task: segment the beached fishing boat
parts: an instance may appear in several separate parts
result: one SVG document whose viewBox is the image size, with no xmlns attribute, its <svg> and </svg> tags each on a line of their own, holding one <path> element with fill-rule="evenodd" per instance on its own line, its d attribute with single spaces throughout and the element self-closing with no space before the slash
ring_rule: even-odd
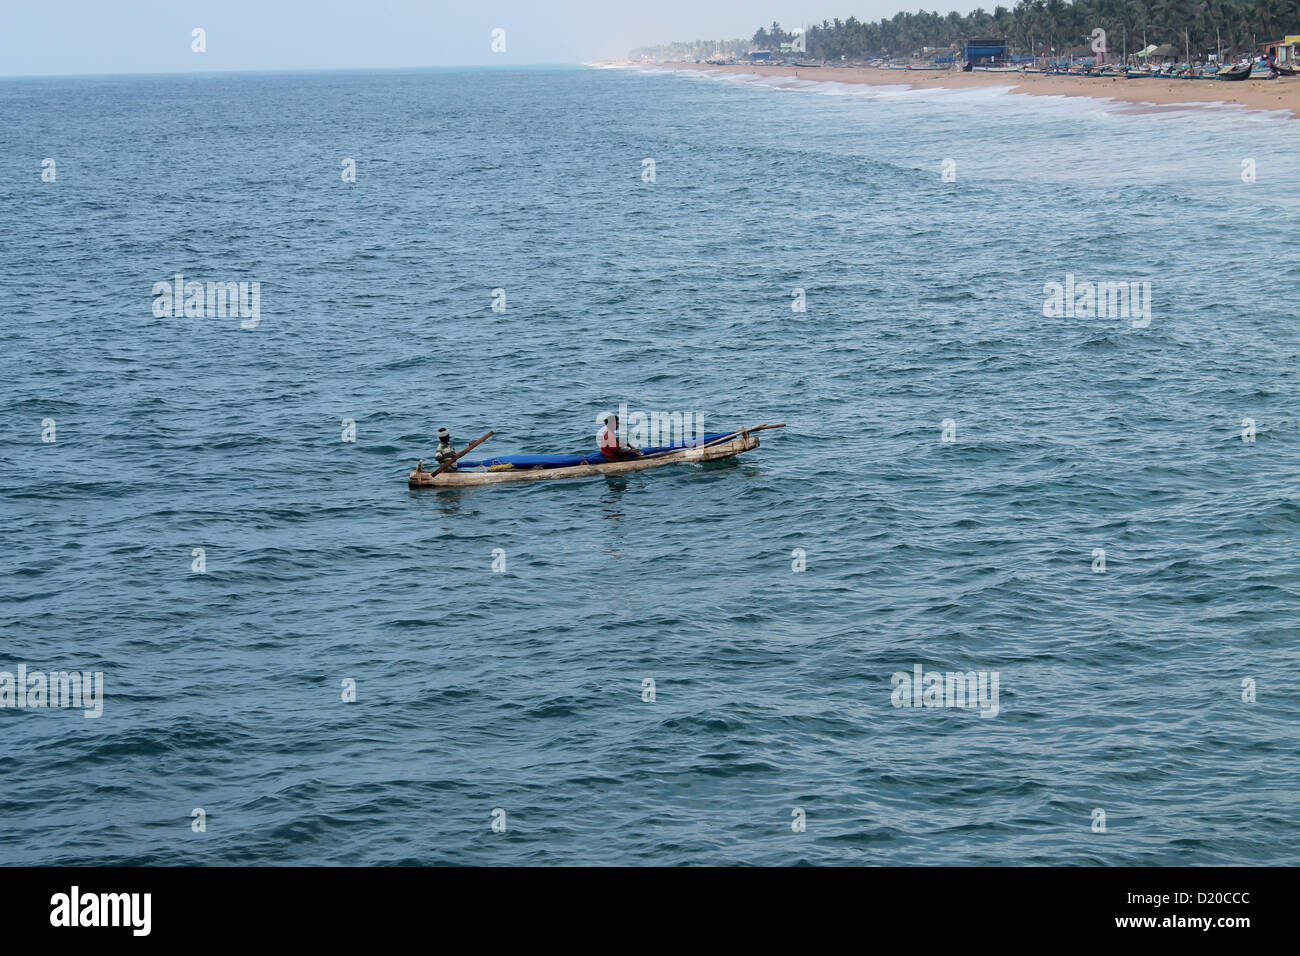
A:
<svg viewBox="0 0 1300 956">
<path fill-rule="evenodd" d="M 1250 76 L 1252 71 L 1252 64 L 1248 62 L 1243 64 L 1226 66 L 1217 72 L 1216 78 L 1220 80 L 1235 81 L 1247 80 Z"/>
<path fill-rule="evenodd" d="M 759 441 L 752 432 L 785 426 L 765 424 L 736 432 L 705 435 L 701 439 L 648 449 L 639 457 L 611 461 L 599 452 L 583 455 L 517 455 L 472 461 L 460 460 L 457 471 L 426 471 L 422 459 L 408 476 L 408 487 L 413 488 L 454 488 L 531 481 L 571 479 L 615 475 L 678 464 L 710 462 L 728 458 L 759 447 Z"/>
</svg>

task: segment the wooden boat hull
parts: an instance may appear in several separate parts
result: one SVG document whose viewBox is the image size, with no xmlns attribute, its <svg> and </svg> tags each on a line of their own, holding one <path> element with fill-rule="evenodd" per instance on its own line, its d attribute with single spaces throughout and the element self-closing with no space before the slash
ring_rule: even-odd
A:
<svg viewBox="0 0 1300 956">
<path fill-rule="evenodd" d="M 457 488 L 518 482 L 571 479 L 621 474 L 674 464 L 712 461 L 728 458 L 759 447 L 759 439 L 752 435 L 743 435 L 713 446 L 690 448 L 649 457 L 564 467 L 544 468 L 510 468 L 496 471 L 486 470 L 447 472 L 435 476 L 430 472 L 420 470 L 409 472 L 407 485 L 411 488 Z"/>
<path fill-rule="evenodd" d="M 1215 75 L 1218 80 L 1227 81 L 1243 81 L 1249 79 L 1252 71 L 1251 67 L 1247 66 L 1243 68 L 1226 68 L 1220 71 Z"/>
</svg>

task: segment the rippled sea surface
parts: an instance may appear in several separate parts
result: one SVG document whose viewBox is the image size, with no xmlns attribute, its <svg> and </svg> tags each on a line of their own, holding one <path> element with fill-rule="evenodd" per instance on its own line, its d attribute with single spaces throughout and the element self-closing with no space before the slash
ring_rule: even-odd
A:
<svg viewBox="0 0 1300 956">
<path fill-rule="evenodd" d="M 1300 204 L 1300 123 L 1222 109 L 1148 112 L 1092 101 L 571 68 L 11 80 L 0 82 L 0 479 L 0 671 L 103 671 L 103 717 L 68 709 L 0 708 L 0 863 L 1296 864 L 1300 601 L 1300 255 L 1292 239 Z M 787 421 L 741 460 L 599 479 L 447 491 L 408 491 L 405 459 L 431 456 L 439 424 L 464 442 L 495 428 L 485 452 L 576 452 L 594 447 L 595 414 L 623 402 L 633 409 L 702 412 L 708 430 Z M 260 323 L 153 315 L 153 287 L 180 272 L 189 281 L 260 281 Z M 1152 319 L 1044 317 L 1044 283 L 1149 281 Z M 996 671 L 999 712 L 892 706 L 893 674 Z"/>
</svg>

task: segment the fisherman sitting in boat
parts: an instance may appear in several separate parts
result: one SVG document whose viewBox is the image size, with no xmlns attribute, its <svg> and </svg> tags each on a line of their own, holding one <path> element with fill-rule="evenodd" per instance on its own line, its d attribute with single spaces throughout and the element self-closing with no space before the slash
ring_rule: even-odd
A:
<svg viewBox="0 0 1300 956">
<path fill-rule="evenodd" d="M 610 413 L 605 416 L 605 426 L 599 434 L 599 450 L 608 461 L 613 461 L 641 456 L 643 452 L 627 443 L 620 443 L 618 439 L 619 421 L 617 414 Z"/>
<path fill-rule="evenodd" d="M 451 437 L 447 428 L 441 426 L 437 432 L 439 443 L 435 452 L 435 461 L 446 472 L 457 472 L 456 451 L 451 442 Z"/>
</svg>

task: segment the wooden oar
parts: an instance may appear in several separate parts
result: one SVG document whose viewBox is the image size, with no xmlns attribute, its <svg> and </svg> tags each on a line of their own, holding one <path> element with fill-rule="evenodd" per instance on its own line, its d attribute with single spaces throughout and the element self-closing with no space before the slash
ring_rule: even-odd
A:
<svg viewBox="0 0 1300 956">
<path fill-rule="evenodd" d="M 488 431 L 484 436 L 468 445 L 465 449 L 458 453 L 452 461 L 457 461 L 470 451 L 494 435 L 494 431 Z M 435 477 L 444 471 L 450 462 L 445 462 L 434 471 L 429 473 L 431 478 Z M 422 471 L 422 466 L 417 464 L 417 472 Z"/>
</svg>

